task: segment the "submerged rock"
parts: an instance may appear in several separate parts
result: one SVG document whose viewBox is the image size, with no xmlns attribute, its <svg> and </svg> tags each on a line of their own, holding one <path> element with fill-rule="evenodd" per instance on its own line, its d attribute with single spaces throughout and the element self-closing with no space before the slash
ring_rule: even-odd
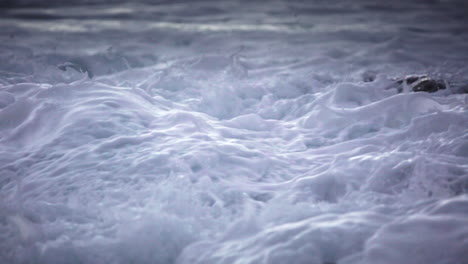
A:
<svg viewBox="0 0 468 264">
<path fill-rule="evenodd" d="M 145 65 L 126 55 L 114 50 L 110 47 L 104 52 L 86 56 L 73 57 L 69 58 L 60 56 L 52 59 L 48 58 L 53 62 L 56 61 L 57 68 L 63 71 L 71 69 L 79 73 L 86 73 L 90 79 L 96 76 L 108 75 L 137 67 L 141 67 Z"/>
<path fill-rule="evenodd" d="M 77 61 L 75 62 L 68 62 L 61 64 L 57 66 L 59 70 L 65 71 L 69 68 L 73 69 L 78 72 L 83 73 L 87 73 L 87 74 L 90 79 L 93 78 L 94 74 L 93 73 L 85 63 L 81 63 Z"/>
</svg>

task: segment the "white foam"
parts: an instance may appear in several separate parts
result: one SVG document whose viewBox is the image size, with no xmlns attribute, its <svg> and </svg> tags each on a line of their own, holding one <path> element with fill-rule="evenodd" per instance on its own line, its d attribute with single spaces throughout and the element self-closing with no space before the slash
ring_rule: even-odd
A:
<svg viewBox="0 0 468 264">
<path fill-rule="evenodd" d="M 464 18 L 455 1 L 435 3 L 398 1 L 389 6 L 363 0 L 351 3 L 287 2 L 274 1 L 268 5 L 243 1 L 221 4 L 208 1 L 198 4 L 184 2 L 147 5 L 142 1 L 138 4 L 63 7 L 6 9 L 0 25 L 7 34 L 0 35 L 0 250 L 0 263 L 350 263 L 462 263 L 467 257 L 468 122 L 466 84 L 468 54 Z M 424 74 L 447 81 L 448 89 L 431 94 L 404 89 L 399 94 L 397 81 L 409 74 Z M 57 68 L 67 63 L 80 63 L 94 74 L 93 78 L 78 70 Z M 54 20 L 39 18 L 50 15 Z"/>
</svg>

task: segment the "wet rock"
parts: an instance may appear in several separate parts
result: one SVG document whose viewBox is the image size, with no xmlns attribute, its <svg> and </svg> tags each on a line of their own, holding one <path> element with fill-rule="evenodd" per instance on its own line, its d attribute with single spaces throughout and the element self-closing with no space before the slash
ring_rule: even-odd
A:
<svg viewBox="0 0 468 264">
<path fill-rule="evenodd" d="M 427 92 L 431 93 L 435 92 L 439 90 L 446 89 L 446 85 L 444 81 L 431 78 L 427 76 L 423 75 L 418 76 L 416 75 L 411 75 L 396 81 L 397 85 L 398 85 L 397 89 L 399 93 L 403 91 L 405 85 L 409 87 L 412 91 L 417 92 Z"/>
<path fill-rule="evenodd" d="M 65 71 L 69 68 L 81 73 L 87 73 L 87 74 L 89 78 L 93 78 L 94 74 L 93 73 L 85 63 L 81 63 L 77 61 L 78 62 L 68 62 L 61 64 L 57 66 L 59 70 Z"/>
<path fill-rule="evenodd" d="M 412 84 L 412 87 L 413 91 L 417 92 L 421 91 L 426 92 L 435 92 L 442 89 L 446 89 L 446 86 L 444 82 L 440 80 L 435 80 L 427 78 L 422 78 L 420 79 L 415 81 L 413 86 Z"/>
</svg>

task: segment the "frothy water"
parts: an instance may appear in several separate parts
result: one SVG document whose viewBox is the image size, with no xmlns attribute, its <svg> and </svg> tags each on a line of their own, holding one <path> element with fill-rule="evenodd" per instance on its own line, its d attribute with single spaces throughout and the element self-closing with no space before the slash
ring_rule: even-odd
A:
<svg viewBox="0 0 468 264">
<path fill-rule="evenodd" d="M 139 4 L 58 6 L 1 9 L 0 64 L 0 263 L 267 263 L 348 264 L 441 263 L 462 264 L 468 260 L 468 136 L 467 82 L 468 36 L 462 2 L 444 1 L 395 2 L 387 5 L 366 1 L 347 3 L 273 1 L 268 4 L 244 1 L 187 3 L 163 2 L 155 5 Z M 408 83 L 397 81 L 411 74 L 424 74 L 443 81 L 447 88 L 434 93 L 412 92 Z"/>
</svg>

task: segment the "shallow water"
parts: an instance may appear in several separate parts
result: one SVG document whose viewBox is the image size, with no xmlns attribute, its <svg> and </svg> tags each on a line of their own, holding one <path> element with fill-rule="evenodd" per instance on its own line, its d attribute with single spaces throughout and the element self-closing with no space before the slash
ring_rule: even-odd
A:
<svg viewBox="0 0 468 264">
<path fill-rule="evenodd" d="M 465 263 L 468 258 L 468 85 L 468 37 L 466 7 L 462 1 L 418 1 L 377 4 L 373 1 L 284 1 L 174 2 L 86 5 L 72 0 L 67 7 L 37 0 L 23 0 L 0 10 L 0 263 L 336 263 L 345 264 L 415 263 Z M 410 92 L 408 87 L 399 87 L 395 81 L 413 73 L 444 80 L 448 88 L 434 93 Z M 44 5 L 39 7 L 20 6 L 29 3 Z"/>
</svg>

